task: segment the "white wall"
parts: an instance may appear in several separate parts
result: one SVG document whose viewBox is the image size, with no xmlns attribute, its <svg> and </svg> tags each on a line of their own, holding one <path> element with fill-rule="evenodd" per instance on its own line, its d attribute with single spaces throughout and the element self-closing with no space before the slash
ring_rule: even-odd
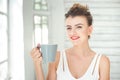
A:
<svg viewBox="0 0 120 80">
<path fill-rule="evenodd" d="M 64 40 L 64 36 L 65 32 L 64 27 L 64 7 L 63 0 L 54 0 L 50 1 L 52 0 L 49 1 L 50 5 L 51 17 L 51 22 L 49 28 L 49 42 L 52 43 L 57 43 L 58 45 L 58 50 L 62 50 L 64 47 L 63 48 L 64 43 L 63 45 Z"/>
</svg>

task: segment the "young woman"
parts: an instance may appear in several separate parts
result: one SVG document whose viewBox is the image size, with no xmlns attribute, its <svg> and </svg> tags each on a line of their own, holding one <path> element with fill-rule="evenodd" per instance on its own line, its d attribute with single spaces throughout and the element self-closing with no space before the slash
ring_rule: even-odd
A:
<svg viewBox="0 0 120 80">
<path fill-rule="evenodd" d="M 58 52 L 57 53 L 55 62 L 51 63 L 49 63 L 49 66 L 47 80 L 110 80 L 110 63 L 109 59 L 105 56 L 101 54 L 99 54 L 93 51 L 89 46 L 89 45 L 88 41 L 92 32 L 92 17 L 90 12 L 87 6 L 86 6 L 79 4 L 74 4 L 70 9 L 65 15 L 66 20 L 65 22 L 66 26 L 67 34 L 70 40 L 73 44 L 73 48 L 72 46 L 71 48 Z M 35 48 L 31 51 L 31 55 L 33 59 L 34 65 L 35 67 L 37 80 L 45 80 L 43 76 L 43 72 L 41 64 L 42 60 L 41 52 L 39 50 L 40 45 L 38 45 L 37 48 Z"/>
</svg>

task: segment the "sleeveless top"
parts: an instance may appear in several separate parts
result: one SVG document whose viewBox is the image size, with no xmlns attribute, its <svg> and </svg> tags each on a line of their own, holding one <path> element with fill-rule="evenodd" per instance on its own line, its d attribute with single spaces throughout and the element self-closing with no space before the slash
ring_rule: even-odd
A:
<svg viewBox="0 0 120 80">
<path fill-rule="evenodd" d="M 87 70 L 82 77 L 81 77 L 77 79 L 74 77 L 72 75 L 69 69 L 67 60 L 65 51 L 62 51 L 60 54 L 60 58 L 57 70 L 56 74 L 57 72 L 57 80 L 99 80 L 99 64 L 101 56 L 101 54 L 95 54 L 95 55 L 90 64 Z"/>
</svg>

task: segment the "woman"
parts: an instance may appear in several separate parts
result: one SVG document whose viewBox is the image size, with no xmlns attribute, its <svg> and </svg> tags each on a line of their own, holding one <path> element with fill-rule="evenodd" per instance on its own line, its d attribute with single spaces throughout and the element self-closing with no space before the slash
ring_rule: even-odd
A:
<svg viewBox="0 0 120 80">
<path fill-rule="evenodd" d="M 87 6 L 84 6 L 80 4 L 74 4 L 70 9 L 65 15 L 66 19 L 66 26 L 67 34 L 70 40 L 73 44 L 73 47 L 70 48 L 60 52 L 57 52 L 56 58 L 55 62 L 51 63 L 49 63 L 49 66 L 47 80 L 110 80 L 110 63 L 109 59 L 105 56 L 100 54 L 98 54 L 92 50 L 91 49 L 89 46 L 89 45 L 88 41 L 92 32 L 92 18 L 91 14 L 88 9 Z M 36 72 L 36 74 L 37 80 L 44 80 L 43 73 L 41 65 L 42 59 L 41 53 L 39 50 L 39 46 L 40 48 L 39 44 L 38 47 L 33 49 L 31 53 L 31 55 L 33 59 Z"/>
</svg>

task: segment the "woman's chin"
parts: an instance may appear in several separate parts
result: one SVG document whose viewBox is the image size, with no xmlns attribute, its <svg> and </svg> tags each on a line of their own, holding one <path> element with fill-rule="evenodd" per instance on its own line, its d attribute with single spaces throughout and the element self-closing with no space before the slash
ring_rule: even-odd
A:
<svg viewBox="0 0 120 80">
<path fill-rule="evenodd" d="M 73 46 L 80 46 L 80 44 L 78 43 L 73 43 Z"/>
</svg>

